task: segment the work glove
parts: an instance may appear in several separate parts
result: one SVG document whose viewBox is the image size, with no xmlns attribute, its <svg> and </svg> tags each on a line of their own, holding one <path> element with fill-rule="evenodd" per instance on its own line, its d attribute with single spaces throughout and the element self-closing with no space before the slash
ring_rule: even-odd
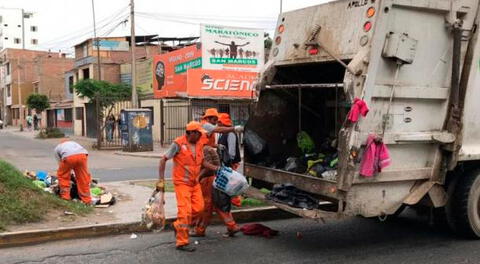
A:
<svg viewBox="0 0 480 264">
<path fill-rule="evenodd" d="M 165 188 L 165 182 L 162 178 L 162 180 L 158 180 L 156 184 L 156 190 L 159 191 L 164 192 Z"/>
<path fill-rule="evenodd" d="M 234 127 L 235 132 L 238 133 L 242 133 L 244 131 L 244 127 L 242 126 L 238 125 Z"/>
</svg>

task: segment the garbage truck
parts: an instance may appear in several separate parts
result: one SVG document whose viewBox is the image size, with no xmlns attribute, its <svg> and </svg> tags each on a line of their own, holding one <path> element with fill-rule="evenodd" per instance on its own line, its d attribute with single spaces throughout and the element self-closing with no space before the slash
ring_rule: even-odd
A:
<svg viewBox="0 0 480 264">
<path fill-rule="evenodd" d="M 318 207 L 311 209 L 299 208 L 283 203 L 269 201 L 282 209 L 303 217 L 318 219 L 341 218 L 355 216 L 386 218 L 397 214 L 406 206 L 425 209 L 457 233 L 472 238 L 480 238 L 480 81 L 479 0 L 339 0 L 279 14 L 268 62 L 261 73 L 257 88 L 257 101 L 245 128 L 247 141 L 244 162 L 244 174 L 253 180 L 248 196 L 264 199 L 265 195 L 259 188 L 288 183 L 318 200 Z M 285 170 L 288 158 L 306 156 L 298 147 L 298 135 L 303 132 L 308 134 L 315 145 L 315 156 L 320 153 L 324 144 L 334 149 L 338 158 L 333 177 L 309 174 L 304 170 Z M 367 140 L 371 135 L 388 149 L 390 165 L 368 178 L 361 174 L 360 169 L 368 148 Z M 370 111 L 355 123 L 347 118 L 356 100 L 362 100 Z"/>
</svg>

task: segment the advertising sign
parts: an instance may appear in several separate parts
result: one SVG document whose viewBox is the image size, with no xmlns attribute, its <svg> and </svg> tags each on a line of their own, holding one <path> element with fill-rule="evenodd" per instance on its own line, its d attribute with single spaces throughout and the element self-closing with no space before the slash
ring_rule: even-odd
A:
<svg viewBox="0 0 480 264">
<path fill-rule="evenodd" d="M 252 98 L 255 94 L 255 86 L 257 82 L 258 74 L 254 72 L 246 72 L 234 71 L 218 70 L 188 69 L 187 88 L 187 96 L 209 98 L 213 97 L 234 98 Z"/>
<path fill-rule="evenodd" d="M 193 45 L 175 51 L 160 55 L 155 56 L 152 67 L 153 67 L 153 85 L 155 98 L 172 97 L 176 97 L 178 92 L 185 92 L 187 85 L 187 69 L 202 68 L 201 52 L 200 45 Z"/>
<path fill-rule="evenodd" d="M 208 25 L 201 25 L 202 59 L 202 65 L 203 69 L 222 70 L 231 70 L 259 72 L 264 63 L 264 30 Z"/>
</svg>

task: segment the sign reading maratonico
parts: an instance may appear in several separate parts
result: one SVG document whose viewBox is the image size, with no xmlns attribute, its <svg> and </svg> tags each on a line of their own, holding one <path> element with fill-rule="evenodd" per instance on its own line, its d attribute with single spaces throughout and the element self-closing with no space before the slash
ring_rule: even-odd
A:
<svg viewBox="0 0 480 264">
<path fill-rule="evenodd" d="M 264 34 L 263 30 L 210 25 L 201 25 L 202 57 L 202 68 L 209 70 L 234 70 L 255 72 L 259 72 L 264 63 Z"/>
</svg>

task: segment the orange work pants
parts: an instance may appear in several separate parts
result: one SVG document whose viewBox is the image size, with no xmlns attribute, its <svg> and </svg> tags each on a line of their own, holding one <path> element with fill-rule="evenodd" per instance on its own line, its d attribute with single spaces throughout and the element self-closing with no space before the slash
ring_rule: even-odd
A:
<svg viewBox="0 0 480 264">
<path fill-rule="evenodd" d="M 238 229 L 238 227 L 232 216 L 231 212 L 224 212 L 220 210 L 214 206 L 212 197 L 213 187 L 213 182 L 216 176 L 211 176 L 203 178 L 200 182 L 205 206 L 203 211 L 195 221 L 196 226 L 195 231 L 197 235 L 204 235 L 207 227 L 210 223 L 212 216 L 214 210 L 221 218 L 224 222 L 227 227 L 227 231 L 232 231 Z"/>
<path fill-rule="evenodd" d="M 192 219 L 197 218 L 199 214 L 203 211 L 204 205 L 200 184 L 195 184 L 194 186 L 190 186 L 185 184 L 175 184 L 175 189 L 177 204 L 177 209 L 178 209 L 176 221 L 173 223 L 176 233 L 176 247 L 181 246 L 189 244 L 189 235 L 188 235 L 190 226 L 192 226 Z"/>
<path fill-rule="evenodd" d="M 57 176 L 59 181 L 60 193 L 60 198 L 67 200 L 71 200 L 70 192 L 71 186 L 71 171 L 74 170 L 76 179 L 78 193 L 81 200 L 83 202 L 86 204 L 91 204 L 91 199 L 90 190 L 91 176 L 88 170 L 87 159 L 87 154 L 79 154 L 77 155 L 70 156 L 61 161 L 57 172 Z"/>
</svg>

